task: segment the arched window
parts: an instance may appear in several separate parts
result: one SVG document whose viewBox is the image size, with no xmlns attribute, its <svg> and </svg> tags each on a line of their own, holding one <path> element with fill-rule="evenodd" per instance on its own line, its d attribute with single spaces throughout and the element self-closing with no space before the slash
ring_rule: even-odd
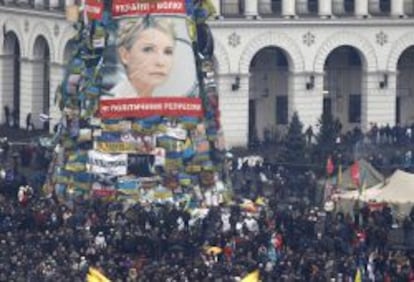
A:
<svg viewBox="0 0 414 282">
<path fill-rule="evenodd" d="M 323 109 L 325 113 L 332 113 L 336 119 L 338 119 L 346 132 L 351 129 L 361 122 L 362 110 L 362 84 L 363 58 L 358 50 L 351 46 L 343 45 L 332 50 L 325 62 L 324 69 L 324 89 L 327 95 L 324 96 L 323 105 Z"/>
<path fill-rule="evenodd" d="M 39 87 L 38 92 L 33 94 L 38 97 L 39 105 L 33 110 L 32 114 L 42 114 L 50 115 L 50 51 L 48 43 L 46 39 L 42 36 L 38 36 L 35 41 L 33 49 L 33 54 L 36 61 L 36 67 L 37 71 L 33 74 L 34 78 L 33 79 L 37 82 Z M 50 123 L 47 122 L 43 123 L 43 130 L 49 130 L 49 124 Z"/>
<path fill-rule="evenodd" d="M 21 75 L 20 60 L 21 53 L 19 40 L 14 32 L 7 32 L 4 37 L 4 49 L 6 57 L 10 58 L 9 65 L 3 71 L 3 75 L 0 71 L 0 76 L 3 79 L 0 79 L 0 83 L 7 86 L 3 91 L 3 97 L 2 102 L 3 106 L 7 106 L 9 110 L 9 114 L 5 118 L 5 122 L 16 127 L 20 126 L 19 125 L 20 117 L 21 91 L 20 86 Z M 12 75 L 6 75 L 6 70 L 8 74 L 12 73 Z"/>
</svg>

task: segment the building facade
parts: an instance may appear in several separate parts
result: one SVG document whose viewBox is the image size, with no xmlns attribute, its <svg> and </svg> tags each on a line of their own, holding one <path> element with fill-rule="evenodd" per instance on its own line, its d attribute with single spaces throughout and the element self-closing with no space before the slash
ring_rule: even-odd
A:
<svg viewBox="0 0 414 282">
<path fill-rule="evenodd" d="M 323 111 L 330 111 L 341 123 L 344 131 L 358 127 L 367 132 L 374 123 L 379 126 L 388 124 L 392 126 L 396 124 L 407 125 L 414 123 L 414 0 L 213 0 L 217 10 L 217 18 L 210 21 L 215 43 L 215 57 L 217 64 L 217 82 L 219 90 L 222 122 L 227 144 L 231 146 L 245 146 L 252 137 L 263 138 L 283 132 L 292 114 L 296 111 L 305 128 L 311 125 L 316 132 L 318 121 Z M 50 126 L 59 121 L 60 114 L 54 103 L 54 93 L 63 77 L 65 65 L 73 49 L 71 39 L 75 33 L 72 24 L 65 19 L 65 7 L 73 5 L 71 1 L 61 2 L 53 0 L 3 0 L 0 5 L 0 41 L 4 43 L 0 47 L 0 104 L 2 111 L 7 105 L 12 120 L 21 127 L 25 127 L 29 112 L 37 129 L 45 125 L 37 117 L 42 113 L 51 116 Z M 2 112 L 0 122 L 4 123 L 7 119 Z"/>
</svg>

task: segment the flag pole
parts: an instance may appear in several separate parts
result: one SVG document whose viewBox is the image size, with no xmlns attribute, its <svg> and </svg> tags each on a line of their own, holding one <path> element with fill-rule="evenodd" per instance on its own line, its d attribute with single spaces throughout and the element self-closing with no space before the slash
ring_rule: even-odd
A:
<svg viewBox="0 0 414 282">
<path fill-rule="evenodd" d="M 87 25 L 88 23 L 87 9 L 86 6 L 86 0 L 82 0 L 82 3 L 81 1 L 83 9 L 82 12 L 84 25 Z"/>
</svg>

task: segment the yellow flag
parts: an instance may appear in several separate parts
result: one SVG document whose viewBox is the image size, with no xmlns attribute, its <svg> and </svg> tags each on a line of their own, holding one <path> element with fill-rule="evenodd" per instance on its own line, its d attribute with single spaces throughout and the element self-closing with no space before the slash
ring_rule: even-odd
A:
<svg viewBox="0 0 414 282">
<path fill-rule="evenodd" d="M 362 282 L 362 276 L 361 271 L 358 267 L 358 269 L 355 276 L 354 282 Z"/>
<path fill-rule="evenodd" d="M 96 277 L 88 273 L 87 276 L 87 282 L 101 282 Z"/>
<path fill-rule="evenodd" d="M 361 191 L 361 195 L 364 196 L 366 191 L 367 185 L 365 179 L 362 184 Z"/>
<path fill-rule="evenodd" d="M 261 206 L 265 206 L 265 201 L 264 197 L 258 197 L 255 202 L 255 204 Z"/>
<path fill-rule="evenodd" d="M 183 149 L 189 149 L 192 145 L 191 138 L 189 138 L 187 137 L 184 144 Z"/>
<path fill-rule="evenodd" d="M 213 4 L 211 0 L 207 0 L 202 2 L 202 8 L 203 8 L 207 11 L 208 17 L 209 19 L 217 14 L 217 11 L 214 4 Z"/>
<path fill-rule="evenodd" d="M 87 275 L 87 282 L 112 282 L 98 270 L 95 268 L 91 267 L 89 268 L 89 272 Z"/>
<path fill-rule="evenodd" d="M 259 270 L 256 270 L 246 275 L 241 281 L 242 282 L 259 282 Z"/>
</svg>

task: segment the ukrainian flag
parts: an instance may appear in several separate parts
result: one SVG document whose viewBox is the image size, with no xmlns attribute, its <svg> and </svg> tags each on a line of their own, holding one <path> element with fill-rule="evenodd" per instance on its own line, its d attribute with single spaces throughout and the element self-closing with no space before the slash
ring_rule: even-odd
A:
<svg viewBox="0 0 414 282">
<path fill-rule="evenodd" d="M 89 271 L 87 275 L 87 282 L 111 282 L 110 279 L 109 279 L 105 276 L 98 270 L 96 268 L 90 267 L 89 266 Z"/>
</svg>

